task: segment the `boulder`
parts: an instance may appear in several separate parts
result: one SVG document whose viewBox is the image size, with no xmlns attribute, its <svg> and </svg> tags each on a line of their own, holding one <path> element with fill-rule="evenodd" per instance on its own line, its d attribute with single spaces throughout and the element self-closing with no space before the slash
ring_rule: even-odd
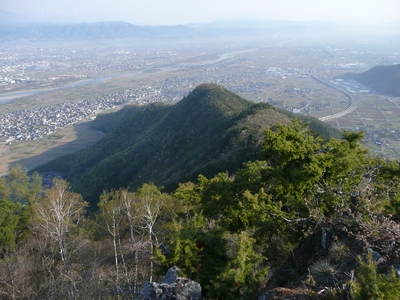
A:
<svg viewBox="0 0 400 300">
<path fill-rule="evenodd" d="M 169 269 L 164 279 L 161 283 L 147 282 L 143 285 L 142 290 L 142 295 L 144 300 L 197 300 L 201 298 L 201 287 L 198 283 L 187 278 L 179 277 L 180 269 L 175 266 Z"/>
</svg>

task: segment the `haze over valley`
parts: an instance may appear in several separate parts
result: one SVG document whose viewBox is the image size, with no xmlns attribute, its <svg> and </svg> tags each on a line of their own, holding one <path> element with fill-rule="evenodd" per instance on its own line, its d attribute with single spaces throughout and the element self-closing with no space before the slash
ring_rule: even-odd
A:
<svg viewBox="0 0 400 300">
<path fill-rule="evenodd" d="M 0 3 L 0 299 L 201 299 L 400 299 L 400 290 L 400 192 L 400 5 L 398 0 L 280 0 L 161 1 L 99 0 L 14 0 Z"/>
<path fill-rule="evenodd" d="M 19 162 L 31 168 L 55 157 L 49 151 L 56 147 L 59 154 L 67 153 L 89 146 L 103 136 L 94 131 L 83 137 L 98 136 L 89 140 L 75 140 L 76 146 L 71 147 L 78 123 L 94 119 L 97 114 L 129 104 L 142 105 L 155 102 L 176 103 L 201 83 L 216 83 L 249 100 L 268 103 L 295 113 L 316 117 L 341 130 L 366 131 L 365 141 L 371 150 L 388 159 L 400 158 L 399 96 L 380 93 L 353 80 L 338 79 L 339 74 L 360 73 L 380 65 L 390 66 L 400 62 L 398 47 L 399 24 L 374 27 L 345 26 L 329 23 L 258 21 L 252 22 L 228 22 L 180 26 L 137 26 L 127 23 L 113 22 L 61 25 L 16 25 L 11 23 L 4 27 L 0 51 L 1 68 L 0 72 L 1 152 L 1 172 L 5 173 L 12 164 Z M 40 154 L 41 159 L 28 159 Z"/>
</svg>

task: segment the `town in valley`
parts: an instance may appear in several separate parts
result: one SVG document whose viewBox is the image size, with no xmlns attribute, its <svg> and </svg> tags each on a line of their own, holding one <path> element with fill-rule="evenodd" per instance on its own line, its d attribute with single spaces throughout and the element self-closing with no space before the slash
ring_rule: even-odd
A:
<svg viewBox="0 0 400 300">
<path fill-rule="evenodd" d="M 157 42 L 150 39 L 132 39 L 102 40 L 97 43 L 89 41 L 48 41 L 44 42 L 26 41 L 5 41 L 0 43 L 0 173 L 5 173 L 9 167 L 16 163 L 24 163 L 28 169 L 33 167 L 28 157 L 48 152 L 54 145 L 60 146 L 65 137 L 63 129 L 79 130 L 77 124 L 93 121 L 98 114 L 119 109 L 125 105 L 143 105 L 156 102 L 176 103 L 201 83 L 215 83 L 223 86 L 245 98 L 257 102 L 267 102 L 276 107 L 318 118 L 341 130 L 365 131 L 365 145 L 378 155 L 390 159 L 400 159 L 400 97 L 381 94 L 356 81 L 339 79 L 340 74 L 363 72 L 377 65 L 392 65 L 400 62 L 398 38 L 380 38 L 372 39 L 367 35 L 361 35 L 357 41 L 348 37 L 327 39 L 323 37 L 311 38 L 280 35 L 267 35 L 248 38 L 232 36 L 170 40 L 164 37 Z M 87 147 L 99 139 L 81 142 Z M 59 151 L 60 155 L 67 153 L 74 150 Z M 84 130 L 91 130 L 89 125 Z"/>
</svg>

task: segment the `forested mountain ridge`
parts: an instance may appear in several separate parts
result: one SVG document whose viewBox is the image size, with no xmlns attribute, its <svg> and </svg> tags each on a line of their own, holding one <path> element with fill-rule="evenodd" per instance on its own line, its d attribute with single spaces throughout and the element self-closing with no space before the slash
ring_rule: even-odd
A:
<svg viewBox="0 0 400 300">
<path fill-rule="evenodd" d="M 199 173 L 211 177 L 222 171 L 235 172 L 245 161 L 257 159 L 260 151 L 260 142 L 263 138 L 264 130 L 279 123 L 288 124 L 294 116 L 288 112 L 279 111 L 264 103 L 257 104 L 242 98 L 220 86 L 213 84 L 202 84 L 196 88 L 187 96 L 175 105 L 155 104 L 142 107 L 127 107 L 112 115 L 99 116 L 94 123 L 97 129 L 107 132 L 106 136 L 93 147 L 55 160 L 38 168 L 38 171 L 56 171 L 65 173 L 73 188 L 94 205 L 102 190 L 123 187 L 137 187 L 146 182 L 152 182 L 159 186 L 165 186 L 168 191 L 177 187 L 179 182 L 195 181 Z M 315 119 L 307 119 L 319 131 L 329 136 L 339 133 L 327 125 Z"/>
<path fill-rule="evenodd" d="M 400 64 L 395 65 L 387 66 L 376 66 L 364 72 L 357 74 L 352 73 L 348 73 L 341 75 L 337 76 L 337 78 L 349 79 L 353 79 L 367 86 L 373 90 L 380 93 L 385 94 L 396 96 L 400 96 Z"/>
<path fill-rule="evenodd" d="M 135 189 L 120 188 L 104 189 L 98 199 L 97 210 L 86 211 L 88 204 L 82 196 L 72 191 L 67 181 L 55 178 L 50 186 L 43 187 L 41 176 L 36 172 L 30 176 L 19 166 L 12 169 L 7 177 L 0 177 L 0 298 L 8 299 L 143 299 L 142 289 L 172 266 L 179 266 L 182 276 L 201 284 L 201 295 L 206 299 L 400 299 L 400 293 L 400 200 L 400 163 L 384 161 L 370 155 L 362 145 L 363 132 L 342 132 L 340 138 L 323 139 L 305 124 L 295 119 L 265 128 L 257 119 L 268 120 L 268 109 L 282 117 L 276 110 L 262 104 L 247 104 L 240 98 L 233 98 L 228 110 L 218 113 L 219 101 L 211 95 L 225 95 L 225 89 L 212 85 L 198 88 L 194 94 L 205 92 L 206 98 L 195 98 L 204 109 L 217 105 L 213 110 L 223 121 L 235 123 L 223 134 L 239 129 L 229 138 L 238 144 L 244 140 L 259 149 L 258 155 L 247 161 L 234 172 L 221 172 L 209 178 L 199 173 L 197 182 L 182 182 L 170 194 L 153 184 L 145 183 Z M 160 122 L 144 122 L 142 128 L 150 139 L 151 128 L 160 129 L 170 117 L 189 117 L 173 113 L 174 106 L 161 105 L 161 110 L 153 106 L 146 107 L 151 113 L 134 110 L 134 120 L 140 120 L 158 117 Z M 256 129 L 251 136 L 246 131 L 264 127 L 260 140 Z M 117 125 L 110 135 L 133 120 Z M 195 105 L 194 99 L 184 105 Z"/>
</svg>

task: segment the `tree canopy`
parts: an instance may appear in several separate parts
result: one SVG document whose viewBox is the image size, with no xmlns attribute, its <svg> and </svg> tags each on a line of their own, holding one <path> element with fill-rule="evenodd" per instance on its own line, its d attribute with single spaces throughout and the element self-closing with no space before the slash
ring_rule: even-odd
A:
<svg viewBox="0 0 400 300">
<path fill-rule="evenodd" d="M 112 298 L 139 297 L 141 285 L 146 281 L 151 281 L 176 264 L 182 271 L 182 275 L 201 283 L 204 297 L 211 299 L 256 299 L 262 290 L 295 283 L 302 287 L 306 286 L 308 295 L 317 295 L 322 286 L 333 296 L 362 298 L 366 295 L 377 295 L 382 298 L 399 295 L 399 279 L 392 273 L 388 278 L 381 275 L 384 263 L 388 272 L 392 265 L 400 264 L 400 246 L 395 242 L 400 234 L 399 218 L 400 214 L 400 166 L 398 162 L 386 162 L 370 155 L 362 145 L 363 132 L 343 132 L 341 138 L 322 139 L 307 124 L 295 121 L 290 124 L 279 124 L 266 130 L 258 159 L 247 161 L 235 172 L 225 172 L 209 177 L 200 174 L 196 182 L 181 183 L 173 193 L 167 193 L 153 183 L 146 183 L 135 189 L 105 189 L 99 198 L 98 210 L 85 213 L 86 203 L 80 194 L 73 192 L 66 180 L 56 179 L 45 190 L 37 173 L 31 177 L 20 167 L 13 169 L 9 177 L 0 179 L 0 245 L 1 249 L 0 286 L 5 295 L 17 298 L 59 298 L 100 297 L 102 292 Z"/>
</svg>

